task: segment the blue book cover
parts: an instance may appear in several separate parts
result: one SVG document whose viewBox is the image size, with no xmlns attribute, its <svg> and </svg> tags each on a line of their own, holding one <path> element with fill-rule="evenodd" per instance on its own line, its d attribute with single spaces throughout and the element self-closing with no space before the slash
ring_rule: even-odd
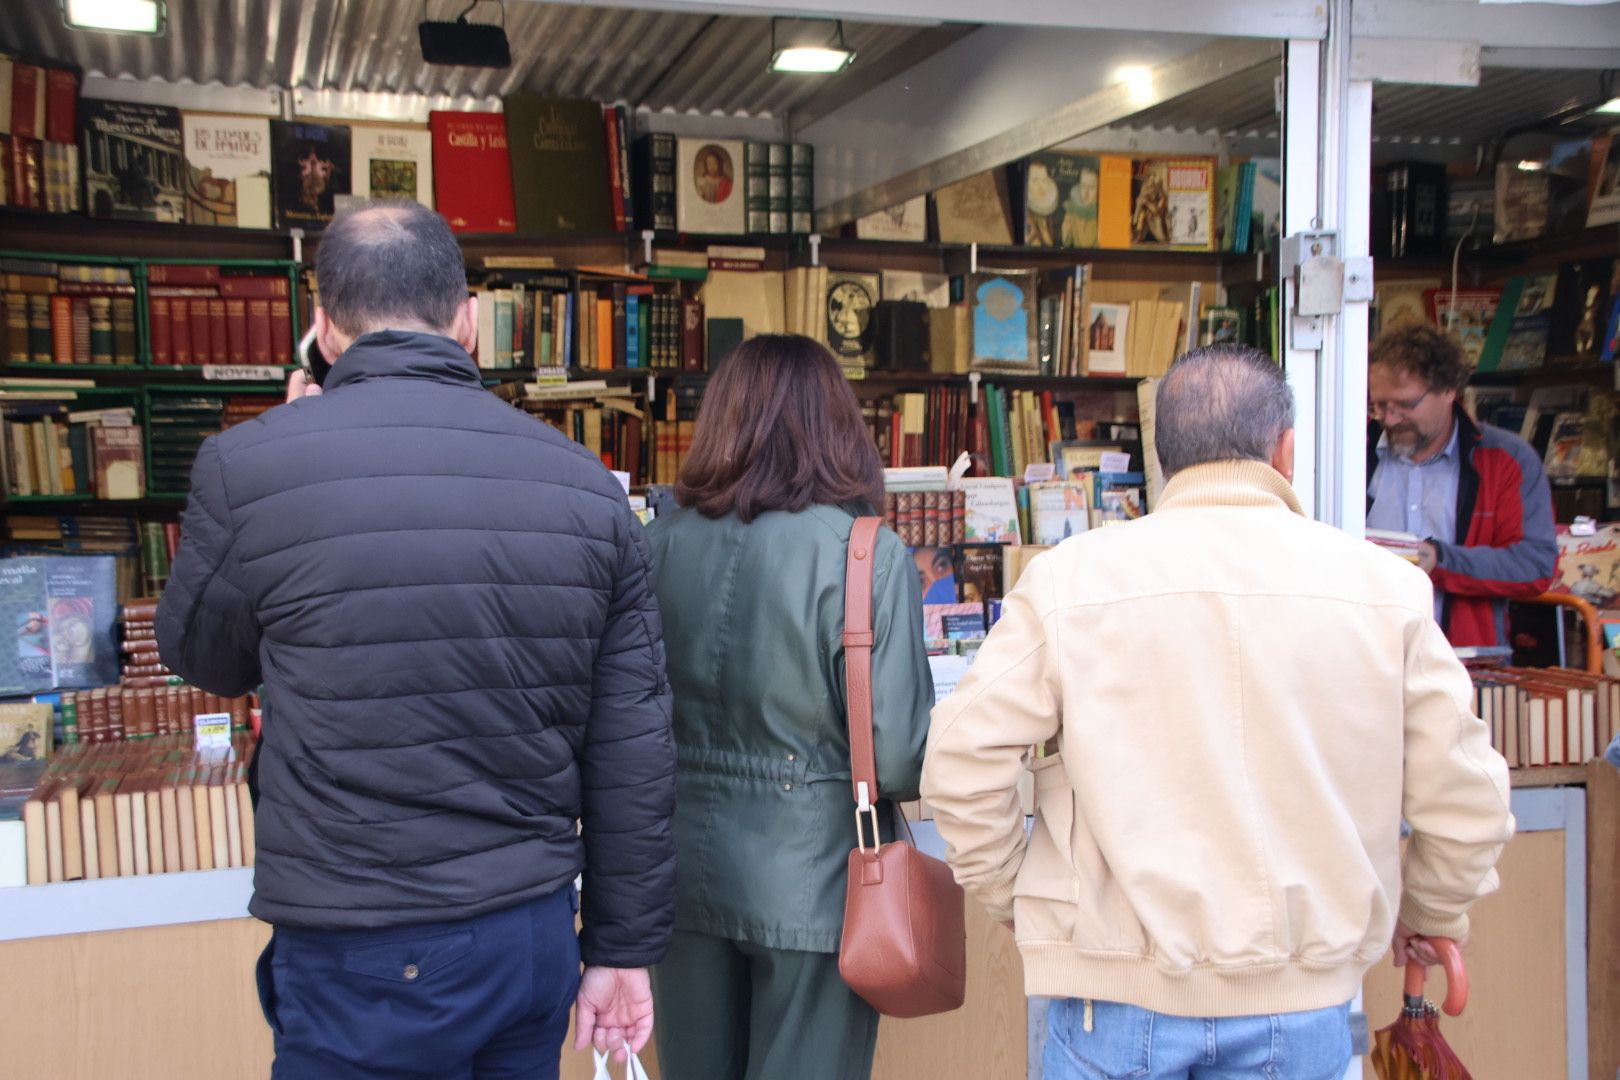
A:
<svg viewBox="0 0 1620 1080">
<path fill-rule="evenodd" d="M 626 299 L 626 367 L 637 368 L 641 366 L 640 359 L 639 319 L 640 297 L 633 295 Z"/>
<path fill-rule="evenodd" d="M 1035 295 L 1037 276 L 1033 270 L 974 274 L 971 281 L 973 358 L 976 362 L 1017 367 L 1037 367 L 1039 358 L 1036 349 L 1036 304 Z"/>
</svg>

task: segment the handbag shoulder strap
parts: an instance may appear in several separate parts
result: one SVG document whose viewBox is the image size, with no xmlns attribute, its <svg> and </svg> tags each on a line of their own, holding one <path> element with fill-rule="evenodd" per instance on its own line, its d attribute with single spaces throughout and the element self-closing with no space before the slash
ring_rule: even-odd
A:
<svg viewBox="0 0 1620 1080">
<path fill-rule="evenodd" d="M 843 644 L 845 661 L 847 722 L 851 757 L 852 785 L 857 805 L 863 808 L 875 804 L 879 797 L 875 760 L 872 706 L 872 649 L 874 638 L 872 614 L 872 597 L 877 537 L 883 519 L 870 516 L 857 518 L 851 531 L 847 553 Z"/>
</svg>

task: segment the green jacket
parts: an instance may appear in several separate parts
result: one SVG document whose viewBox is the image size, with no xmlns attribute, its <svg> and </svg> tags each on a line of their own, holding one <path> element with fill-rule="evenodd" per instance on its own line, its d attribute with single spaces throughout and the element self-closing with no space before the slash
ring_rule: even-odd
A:
<svg viewBox="0 0 1620 1080">
<path fill-rule="evenodd" d="M 677 928 L 784 950 L 836 952 L 840 941 L 848 853 L 856 843 L 854 803 L 850 785 L 842 639 L 845 562 L 853 516 L 837 507 L 819 506 L 800 513 L 769 512 L 747 525 L 732 516 L 712 520 L 691 509 L 661 516 L 649 528 L 670 680 L 674 691 L 677 748 Z M 873 678 L 875 745 L 879 787 L 887 799 L 916 798 L 933 694 L 922 636 L 919 580 L 911 557 L 894 532 L 882 530 L 875 561 Z"/>
</svg>

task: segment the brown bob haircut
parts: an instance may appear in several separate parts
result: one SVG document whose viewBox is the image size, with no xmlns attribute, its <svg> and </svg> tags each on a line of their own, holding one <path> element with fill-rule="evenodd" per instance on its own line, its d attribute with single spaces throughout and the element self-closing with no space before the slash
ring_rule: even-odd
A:
<svg viewBox="0 0 1620 1080">
<path fill-rule="evenodd" d="M 883 505 L 884 477 L 881 461 L 852 389 L 829 350 L 810 338 L 797 335 L 764 335 L 745 341 L 724 360 L 706 387 L 697 422 L 692 449 L 678 476 L 677 502 L 714 519 L 733 513 L 745 523 L 768 511 L 798 512 L 815 505 L 840 505 L 874 513 Z"/>
<path fill-rule="evenodd" d="M 1468 383 L 1471 372 L 1461 345 L 1456 337 L 1430 324 L 1414 322 L 1400 323 L 1379 335 L 1369 348 L 1369 364 L 1384 364 L 1417 378 L 1432 391 L 1460 390 Z"/>
</svg>

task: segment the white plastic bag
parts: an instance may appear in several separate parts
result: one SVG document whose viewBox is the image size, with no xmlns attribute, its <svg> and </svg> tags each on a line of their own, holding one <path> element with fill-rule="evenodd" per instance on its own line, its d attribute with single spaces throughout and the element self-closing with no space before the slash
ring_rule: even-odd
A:
<svg viewBox="0 0 1620 1080">
<path fill-rule="evenodd" d="M 610 1072 L 611 1053 L 607 1054 L 593 1050 L 595 1065 L 595 1070 L 593 1080 L 612 1080 Z M 636 1055 L 632 1052 L 625 1063 L 625 1080 L 649 1080 L 648 1074 Z"/>
</svg>

